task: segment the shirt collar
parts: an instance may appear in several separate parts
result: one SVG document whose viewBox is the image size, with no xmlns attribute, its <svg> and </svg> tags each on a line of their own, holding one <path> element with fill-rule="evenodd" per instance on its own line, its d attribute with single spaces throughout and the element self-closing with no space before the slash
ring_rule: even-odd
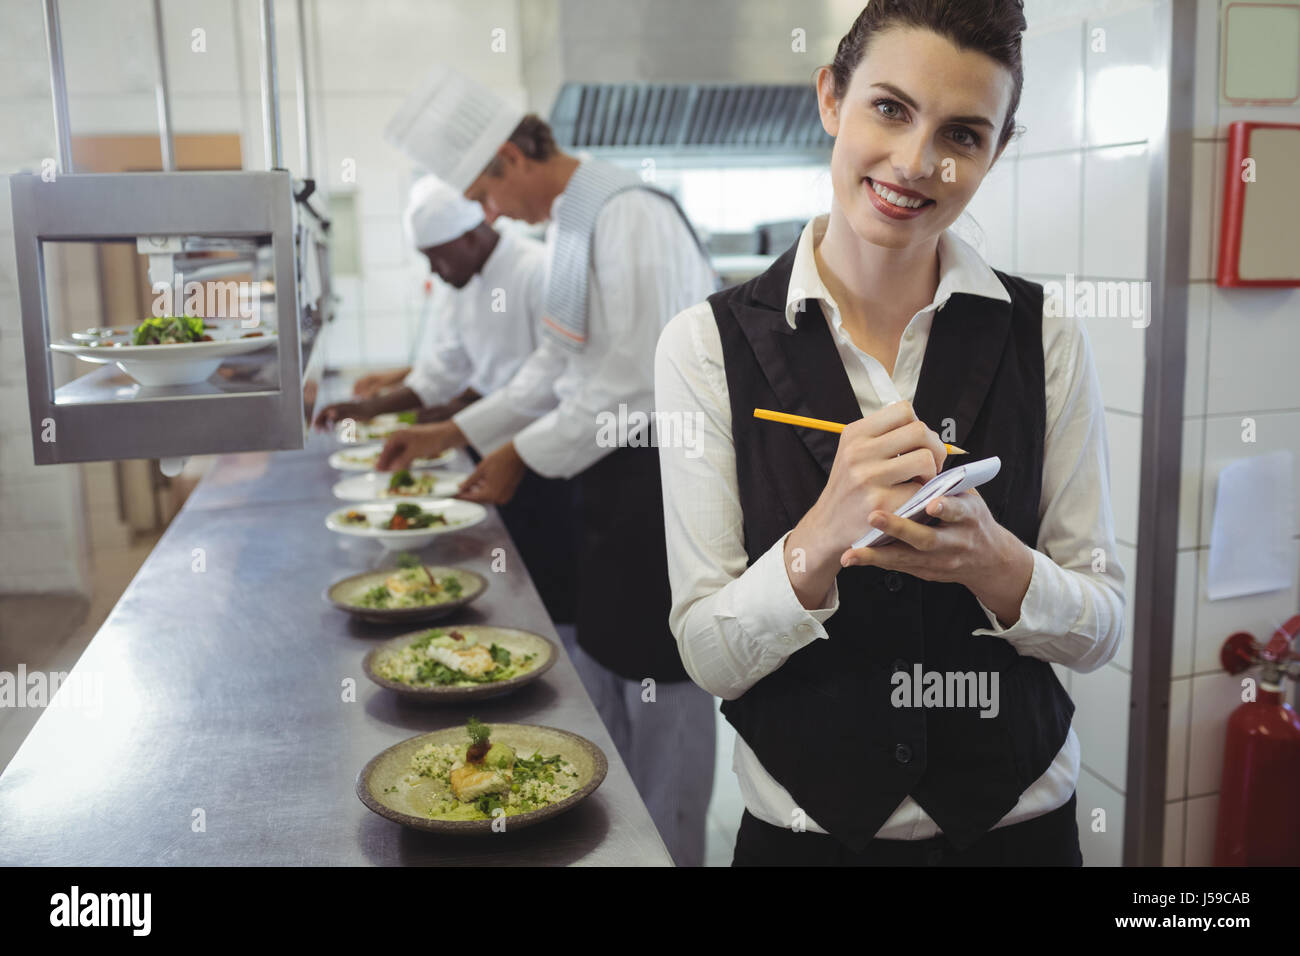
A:
<svg viewBox="0 0 1300 956">
<path fill-rule="evenodd" d="M 938 312 L 953 293 L 959 292 L 982 296 L 1009 303 L 1010 297 L 1002 283 L 977 251 L 949 228 L 939 235 L 938 246 L 940 278 L 933 301 L 929 307 Z M 797 317 L 805 311 L 801 304 L 808 299 L 814 299 L 829 306 L 836 315 L 839 311 L 824 283 L 817 267 L 814 250 L 824 235 L 829 219 L 829 214 L 822 214 L 809 221 L 801 234 L 795 254 L 786 298 L 785 317 L 791 328 L 796 328 Z"/>
</svg>

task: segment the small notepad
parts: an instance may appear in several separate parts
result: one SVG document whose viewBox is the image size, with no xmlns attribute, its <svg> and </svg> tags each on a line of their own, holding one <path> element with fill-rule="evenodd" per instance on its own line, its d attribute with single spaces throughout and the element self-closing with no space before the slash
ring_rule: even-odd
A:
<svg viewBox="0 0 1300 956">
<path fill-rule="evenodd" d="M 898 516 L 914 520 L 920 514 L 919 521 L 924 524 L 932 524 L 939 520 L 923 513 L 929 502 L 940 497 L 959 494 L 983 484 L 995 477 L 1000 469 L 1000 459 L 995 456 L 945 470 L 929 481 L 910 499 L 894 513 Z M 892 543 L 895 539 L 879 529 L 873 528 L 853 544 L 853 548 L 877 547 Z"/>
</svg>

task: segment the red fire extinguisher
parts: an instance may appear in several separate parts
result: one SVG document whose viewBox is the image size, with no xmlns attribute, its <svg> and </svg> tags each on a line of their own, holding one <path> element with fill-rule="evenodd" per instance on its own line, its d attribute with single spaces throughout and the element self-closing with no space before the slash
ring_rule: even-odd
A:
<svg viewBox="0 0 1300 956">
<path fill-rule="evenodd" d="M 1300 630 L 1300 614 L 1278 627 L 1267 644 L 1262 646 L 1251 634 L 1241 631 L 1230 636 L 1221 647 L 1220 661 L 1227 673 L 1236 674 L 1259 665 L 1257 699 L 1240 705 L 1228 719 L 1214 858 L 1214 866 L 1300 866 L 1300 718 L 1283 698 L 1283 681 L 1300 678 L 1300 657 L 1290 647 Z"/>
</svg>

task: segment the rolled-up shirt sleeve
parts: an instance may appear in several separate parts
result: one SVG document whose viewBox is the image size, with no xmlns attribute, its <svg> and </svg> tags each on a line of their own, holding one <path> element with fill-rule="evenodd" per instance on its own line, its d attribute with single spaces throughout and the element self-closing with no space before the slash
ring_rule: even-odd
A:
<svg viewBox="0 0 1300 956">
<path fill-rule="evenodd" d="M 661 416 L 679 414 L 691 441 L 660 443 L 665 529 L 672 600 L 669 623 L 686 670 L 694 682 L 716 696 L 733 700 L 812 641 L 829 639 L 823 623 L 839 609 L 838 588 L 833 584 L 819 609 L 805 610 L 794 592 L 784 561 L 785 534 L 750 565 L 743 539 L 743 517 L 737 485 L 735 454 L 719 337 L 708 303 L 684 311 L 668 324 L 658 342 L 655 367 L 655 405 Z"/>
<path fill-rule="evenodd" d="M 1044 317 L 1047 413 L 1039 532 L 1030 584 L 1021 604 L 1019 619 L 1009 628 L 1002 627 L 993 613 L 984 607 L 991 627 L 972 632 L 1006 639 L 1021 654 L 1060 664 L 1086 674 L 1113 659 L 1124 633 L 1124 571 L 1118 560 L 1109 489 L 1109 463 L 1104 410 L 1100 387 L 1085 330 L 1074 317 Z"/>
</svg>

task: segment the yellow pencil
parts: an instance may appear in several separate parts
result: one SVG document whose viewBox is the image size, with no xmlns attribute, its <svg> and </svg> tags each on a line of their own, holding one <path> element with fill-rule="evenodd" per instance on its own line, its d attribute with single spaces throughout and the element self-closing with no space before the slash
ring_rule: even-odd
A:
<svg viewBox="0 0 1300 956">
<path fill-rule="evenodd" d="M 834 433 L 840 433 L 846 428 L 844 424 L 803 416 L 763 409 L 756 408 L 753 415 L 757 418 L 821 430 Z M 945 443 L 945 449 L 949 455 L 965 455 L 970 453 L 956 446 Z"/>
</svg>

